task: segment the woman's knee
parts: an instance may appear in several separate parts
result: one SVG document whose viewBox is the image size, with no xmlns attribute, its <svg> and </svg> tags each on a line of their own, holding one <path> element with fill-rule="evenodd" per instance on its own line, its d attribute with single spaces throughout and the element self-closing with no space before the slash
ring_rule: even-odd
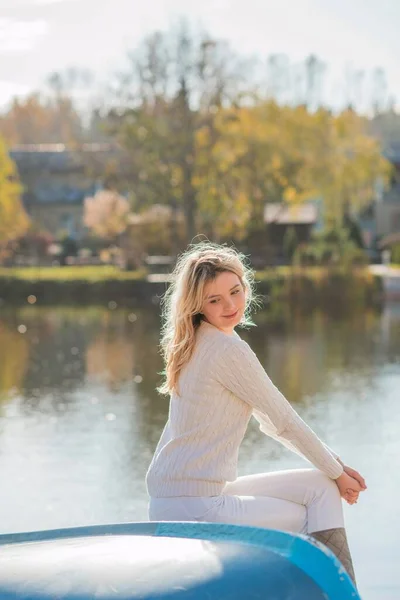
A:
<svg viewBox="0 0 400 600">
<path fill-rule="evenodd" d="M 317 496 L 328 495 L 339 500 L 340 500 L 340 495 L 338 487 L 334 481 L 321 471 L 317 470 L 310 470 L 310 484 L 314 491 Z"/>
</svg>

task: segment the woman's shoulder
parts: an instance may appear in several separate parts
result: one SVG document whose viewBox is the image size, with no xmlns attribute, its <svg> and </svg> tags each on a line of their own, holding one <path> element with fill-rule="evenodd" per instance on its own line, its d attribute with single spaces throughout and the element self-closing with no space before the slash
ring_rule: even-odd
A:
<svg viewBox="0 0 400 600">
<path fill-rule="evenodd" d="M 198 345 L 207 346 L 208 350 L 211 354 L 218 354 L 222 351 L 226 352 L 240 350 L 245 351 L 246 347 L 248 347 L 247 343 L 240 337 L 238 333 L 234 332 L 230 334 L 225 333 L 216 327 L 206 321 L 202 321 L 199 327 L 197 334 Z"/>
<path fill-rule="evenodd" d="M 256 355 L 248 343 L 237 334 L 227 334 L 207 323 L 200 325 L 201 328 L 195 361 L 200 360 L 204 367 L 204 361 L 207 363 L 206 370 L 209 376 L 224 384 L 231 379 L 258 376 L 262 367 Z"/>
</svg>

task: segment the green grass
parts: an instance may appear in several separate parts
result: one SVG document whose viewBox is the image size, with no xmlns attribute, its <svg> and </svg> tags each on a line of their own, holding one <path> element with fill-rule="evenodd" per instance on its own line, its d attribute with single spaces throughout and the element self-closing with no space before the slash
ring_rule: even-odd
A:
<svg viewBox="0 0 400 600">
<path fill-rule="evenodd" d="M 295 267 L 287 265 L 269 268 L 262 271 L 256 271 L 255 276 L 256 281 L 269 281 L 279 279 L 287 279 L 300 276 L 315 281 L 319 281 L 331 275 L 344 275 L 352 272 L 359 276 L 370 277 L 368 267 L 356 267 L 352 269 L 345 267 L 338 266 L 334 267 L 312 266 L 306 267 Z"/>
<path fill-rule="evenodd" d="M 105 265 L 106 266 L 84 266 L 46 267 L 24 267 L 0 268 L 0 279 L 16 279 L 26 281 L 83 281 L 94 282 L 112 280 L 119 280 L 124 281 L 145 279 L 146 274 L 146 270 L 126 271 L 122 271 L 118 267 Z"/>
<path fill-rule="evenodd" d="M 130 271 L 124 271 L 115 266 L 106 265 L 102 266 L 24 267 L 0 268 L 0 279 L 15 279 L 25 281 L 78 281 L 99 282 L 111 280 L 129 281 L 145 279 L 147 273 L 145 269 Z M 256 281 L 273 281 L 277 279 L 286 279 L 296 276 L 301 276 L 316 281 L 323 279 L 331 274 L 345 272 L 345 269 L 338 268 L 332 269 L 318 266 L 314 267 L 302 267 L 280 266 L 256 272 Z M 366 276 L 368 273 L 368 268 L 358 268 L 353 270 L 358 273 Z"/>
</svg>

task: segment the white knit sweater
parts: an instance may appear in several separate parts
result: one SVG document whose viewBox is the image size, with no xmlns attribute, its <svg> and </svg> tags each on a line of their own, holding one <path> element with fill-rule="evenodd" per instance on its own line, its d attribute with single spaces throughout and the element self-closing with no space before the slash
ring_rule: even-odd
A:
<svg viewBox="0 0 400 600">
<path fill-rule="evenodd" d="M 227 482 L 237 479 L 237 465 L 239 448 L 252 415 L 256 418 L 262 431 L 309 460 L 314 466 L 334 479 L 342 473 L 343 469 L 336 459 L 337 455 L 328 448 L 305 423 L 271 381 L 250 346 L 235 333 L 228 335 L 203 320 L 196 334 L 197 338 L 193 355 L 180 374 L 179 383 L 179 395 L 173 392 L 170 400 L 169 417 L 157 447 L 146 477 L 146 482 L 149 495 L 153 497 L 196 496 L 202 497 L 219 495 Z"/>
</svg>

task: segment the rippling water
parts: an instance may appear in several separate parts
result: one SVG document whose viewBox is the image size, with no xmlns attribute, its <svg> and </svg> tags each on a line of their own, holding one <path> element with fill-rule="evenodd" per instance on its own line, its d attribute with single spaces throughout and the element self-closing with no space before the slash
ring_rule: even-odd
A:
<svg viewBox="0 0 400 600">
<path fill-rule="evenodd" d="M 159 320 L 156 311 L 109 310 L 100 308 L 75 309 L 30 307 L 22 310 L 1 310 L 0 326 L 0 532 L 7 532 L 98 523 L 146 519 L 147 501 L 144 484 L 144 475 L 167 415 L 168 403 L 154 392 L 163 365 L 158 354 Z M 400 527 L 398 516 L 400 432 L 400 305 L 390 305 L 380 313 L 368 312 L 333 318 L 319 311 L 306 316 L 258 314 L 256 329 L 241 334 L 252 346 L 272 378 L 300 413 L 328 444 L 338 450 L 345 461 L 359 470 L 366 477 L 369 488 L 355 507 L 345 506 L 346 520 L 361 592 L 366 600 L 400 599 L 400 576 L 396 573 Z M 256 426 L 250 425 L 240 456 L 240 473 L 304 466 L 301 459 L 258 432 Z"/>
</svg>

